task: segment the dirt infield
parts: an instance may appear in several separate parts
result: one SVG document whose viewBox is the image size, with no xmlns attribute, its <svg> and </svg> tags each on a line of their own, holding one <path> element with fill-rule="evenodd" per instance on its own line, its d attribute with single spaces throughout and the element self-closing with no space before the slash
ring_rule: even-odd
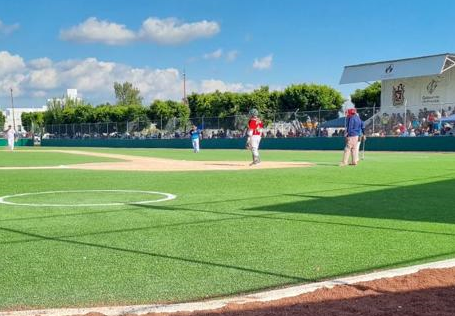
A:
<svg viewBox="0 0 455 316">
<path fill-rule="evenodd" d="M 46 152 L 58 152 L 62 153 L 89 156 L 110 158 L 122 160 L 118 162 L 105 162 L 76 164 L 64 166 L 42 167 L 6 167 L 1 169 L 59 169 L 63 168 L 67 169 L 106 170 L 145 171 L 192 171 L 225 170 L 244 170 L 267 169 L 310 167 L 315 165 L 307 162 L 275 162 L 267 161 L 251 167 L 247 161 L 193 161 L 177 160 L 149 157 L 144 157 L 127 155 L 103 153 L 99 153 L 75 150 L 46 150 Z"/>
<path fill-rule="evenodd" d="M 271 315 L 280 316 L 300 315 L 305 316 L 390 316 L 394 315 L 407 316 L 451 316 L 455 315 L 455 267 L 446 269 L 427 269 L 414 274 L 404 276 L 354 284 L 337 286 L 331 289 L 322 289 L 295 297 L 264 303 L 250 303 L 238 305 L 230 305 L 218 310 L 189 313 L 146 314 L 150 316 L 162 316 L 166 315 L 181 316 L 267 316 Z"/>
</svg>

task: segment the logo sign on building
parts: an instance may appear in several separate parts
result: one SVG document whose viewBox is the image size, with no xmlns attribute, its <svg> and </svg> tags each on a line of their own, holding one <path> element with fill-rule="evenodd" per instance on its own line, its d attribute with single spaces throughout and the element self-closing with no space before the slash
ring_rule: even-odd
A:
<svg viewBox="0 0 455 316">
<path fill-rule="evenodd" d="M 432 78 L 428 83 L 423 91 L 422 96 L 422 101 L 421 99 L 422 104 L 437 104 L 441 102 L 441 97 L 439 93 L 435 93 L 438 87 L 441 80 L 441 77 L 438 76 L 437 78 Z M 440 92 L 440 89 L 437 90 Z"/>
<path fill-rule="evenodd" d="M 392 97 L 393 105 L 396 106 L 400 106 L 404 105 L 405 97 L 404 95 L 405 91 L 405 86 L 401 83 L 396 86 L 393 86 L 393 92 Z"/>
<path fill-rule="evenodd" d="M 436 89 L 438 85 L 438 81 L 434 79 L 432 79 L 428 84 L 426 88 L 427 92 L 431 95 Z"/>
<path fill-rule="evenodd" d="M 385 73 L 387 74 L 391 74 L 393 72 L 394 66 L 395 65 L 391 64 L 385 69 Z"/>
</svg>

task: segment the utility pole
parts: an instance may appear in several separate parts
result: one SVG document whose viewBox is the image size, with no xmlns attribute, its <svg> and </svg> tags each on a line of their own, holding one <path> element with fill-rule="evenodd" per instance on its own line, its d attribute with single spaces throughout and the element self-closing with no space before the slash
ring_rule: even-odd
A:
<svg viewBox="0 0 455 316">
<path fill-rule="evenodd" d="M 11 101 L 12 114 L 13 120 L 13 129 L 16 130 L 15 116 L 14 112 L 14 108 L 13 93 L 13 89 L 11 88 L 10 87 Z"/>
<path fill-rule="evenodd" d="M 186 73 L 184 68 L 183 73 L 183 103 L 185 104 L 189 103 L 187 102 L 186 89 Z"/>
</svg>

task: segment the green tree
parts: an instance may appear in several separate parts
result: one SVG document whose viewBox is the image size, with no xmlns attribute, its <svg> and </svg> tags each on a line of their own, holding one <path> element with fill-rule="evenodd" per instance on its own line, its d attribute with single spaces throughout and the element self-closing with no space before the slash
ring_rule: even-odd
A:
<svg viewBox="0 0 455 316">
<path fill-rule="evenodd" d="M 189 118 L 190 110 L 188 106 L 183 103 L 170 100 L 165 101 L 159 100 L 155 100 L 151 105 L 148 112 L 148 117 L 152 120 L 156 120 L 163 119 L 167 120 L 175 117 L 182 118 Z"/>
<path fill-rule="evenodd" d="M 61 101 L 58 99 L 54 98 L 47 102 L 47 111 L 45 111 L 44 116 L 44 122 L 46 125 L 55 124 L 61 124 L 62 122 L 63 114 L 62 116 L 63 110 L 63 105 Z"/>
<path fill-rule="evenodd" d="M 351 96 L 351 101 L 355 106 L 357 108 L 366 108 L 375 106 L 379 108 L 381 105 L 381 82 L 376 82 L 363 89 L 357 89 Z"/>
<path fill-rule="evenodd" d="M 45 127 L 44 126 L 44 113 L 42 112 L 34 112 L 32 116 L 32 121 L 33 125 L 39 128 Z"/>
<path fill-rule="evenodd" d="M 3 131 L 6 120 L 6 118 L 4 114 L 2 114 L 4 113 L 0 111 L 0 123 L 1 131 Z"/>
<path fill-rule="evenodd" d="M 117 100 L 117 105 L 121 105 L 125 106 L 132 105 L 142 105 L 142 101 L 143 99 L 140 95 L 140 90 L 132 85 L 132 83 L 128 82 L 121 83 L 115 82 L 114 85 L 115 96 Z"/>
<path fill-rule="evenodd" d="M 42 112 L 23 112 L 22 114 L 21 112 L 21 117 L 22 125 L 26 131 L 32 132 L 34 133 L 42 131 L 42 130 L 44 126 L 44 113 Z"/>
<path fill-rule="evenodd" d="M 171 119 L 173 124 L 179 123 L 177 125 L 173 125 L 176 129 L 180 128 L 185 131 L 187 130 L 189 123 L 190 110 L 188 106 L 182 102 L 178 102 L 170 100 L 163 101 L 161 100 L 155 100 L 150 106 L 147 112 L 149 119 L 158 123 L 160 127 L 166 126 Z M 178 119 L 178 121 L 173 121 L 174 117 Z"/>
<path fill-rule="evenodd" d="M 286 88 L 281 96 L 281 111 L 294 111 L 298 109 L 302 111 L 329 110 L 339 110 L 344 102 L 345 101 L 341 94 L 341 93 L 330 87 L 325 85 L 307 84 L 301 84 L 297 85 L 292 85 Z"/>
<path fill-rule="evenodd" d="M 381 82 L 376 82 L 363 89 L 357 89 L 351 96 L 351 101 L 358 110 L 358 112 L 362 119 L 367 119 L 374 115 L 374 109 L 379 110 L 381 105 Z"/>
<path fill-rule="evenodd" d="M 22 126 L 26 129 L 30 129 L 32 126 L 32 112 L 22 112 L 21 115 Z"/>
<path fill-rule="evenodd" d="M 149 118 L 147 116 L 147 112 L 146 108 L 141 105 L 128 105 L 130 106 L 125 106 L 124 110 L 125 116 L 125 120 L 123 121 L 145 121 Z"/>
<path fill-rule="evenodd" d="M 74 107 L 74 119 L 75 123 L 90 123 L 95 122 L 94 117 L 94 107 L 90 105 L 86 104 L 81 104 L 83 105 L 78 105 Z"/>
<path fill-rule="evenodd" d="M 112 105 L 108 103 L 106 104 L 102 104 L 94 108 L 94 114 L 93 112 L 95 122 L 124 122 L 130 119 L 127 106 L 116 105 Z M 133 118 L 134 120 L 134 115 Z"/>
</svg>

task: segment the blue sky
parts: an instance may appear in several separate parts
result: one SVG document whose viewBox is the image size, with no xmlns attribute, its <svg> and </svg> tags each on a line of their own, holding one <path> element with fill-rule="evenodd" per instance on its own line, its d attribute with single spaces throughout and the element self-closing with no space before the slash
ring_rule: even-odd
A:
<svg viewBox="0 0 455 316">
<path fill-rule="evenodd" d="M 330 85 L 339 90 L 347 97 L 354 89 L 365 85 L 338 85 L 344 65 L 449 52 L 455 52 L 455 43 L 452 35 L 455 7 L 455 1 L 389 1 L 354 1 L 242 0 L 129 0 L 90 0 L 0 0 L 0 107 L 9 106 L 9 86 L 14 88 L 17 106 L 42 106 L 48 98 L 60 96 L 69 88 L 77 88 L 86 101 L 96 104 L 114 99 L 112 85 L 114 81 L 131 81 L 141 89 L 147 103 L 156 98 L 178 99 L 181 95 L 182 68 L 187 70 L 189 91 L 208 92 L 215 90 L 248 91 L 264 84 L 279 90 L 292 83 L 311 82 Z"/>
</svg>

